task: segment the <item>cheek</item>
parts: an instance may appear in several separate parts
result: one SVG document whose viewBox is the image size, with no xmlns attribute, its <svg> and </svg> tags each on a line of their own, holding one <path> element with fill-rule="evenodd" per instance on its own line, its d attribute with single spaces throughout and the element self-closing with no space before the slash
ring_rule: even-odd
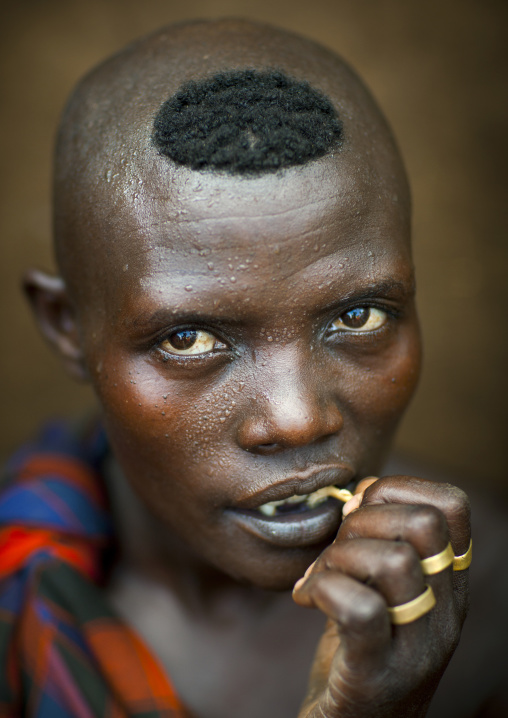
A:
<svg viewBox="0 0 508 718">
<path fill-rule="evenodd" d="M 161 489 L 163 484 L 169 484 L 174 480 L 182 483 L 183 476 L 187 483 L 206 481 L 206 477 L 229 474 L 225 470 L 233 460 L 231 456 L 234 445 L 234 417 L 243 398 L 243 383 L 223 382 L 218 389 L 203 386 L 199 380 L 169 380 L 160 369 L 145 361 L 130 360 L 109 362 L 104 358 L 101 371 L 93 376 L 95 389 L 101 404 L 109 437 L 126 473 L 137 483 L 142 476 L 145 482 L 148 478 Z M 215 482 L 218 494 L 221 489 L 220 483 Z"/>
<path fill-rule="evenodd" d="M 109 369 L 106 361 L 101 376 L 96 377 L 94 383 L 108 425 L 118 438 L 123 437 L 124 441 L 129 442 L 145 452 L 163 448 L 166 452 L 168 445 L 186 447 L 187 452 L 192 455 L 198 446 L 205 447 L 208 443 L 213 430 L 218 428 L 211 412 L 207 412 L 207 406 L 196 391 L 189 391 L 188 382 L 168 381 L 153 367 L 144 363 L 128 362 L 119 367 L 117 363 Z"/>
<path fill-rule="evenodd" d="M 371 428 L 380 436 L 388 437 L 395 429 L 414 393 L 419 379 L 421 362 L 421 347 L 418 325 L 415 320 L 399 334 L 398 340 L 372 361 L 359 362 L 349 369 L 349 382 L 348 403 L 359 424 Z"/>
</svg>

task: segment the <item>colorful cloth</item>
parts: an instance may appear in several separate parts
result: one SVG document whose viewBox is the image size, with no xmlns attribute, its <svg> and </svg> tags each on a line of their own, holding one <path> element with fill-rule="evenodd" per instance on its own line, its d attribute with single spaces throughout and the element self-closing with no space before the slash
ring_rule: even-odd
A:
<svg viewBox="0 0 508 718">
<path fill-rule="evenodd" d="M 100 587 L 114 546 L 111 520 L 99 468 L 107 450 L 105 436 L 96 424 L 94 430 L 77 434 L 61 423 L 47 428 L 36 444 L 24 448 L 9 462 L 0 500 L 0 718 L 165 718 L 182 718 L 187 715 L 159 664 L 137 635 L 121 621 L 107 603 Z"/>
</svg>

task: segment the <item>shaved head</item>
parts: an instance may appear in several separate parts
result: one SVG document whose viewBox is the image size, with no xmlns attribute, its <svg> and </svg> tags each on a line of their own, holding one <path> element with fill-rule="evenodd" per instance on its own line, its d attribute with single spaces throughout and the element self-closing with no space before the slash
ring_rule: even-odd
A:
<svg viewBox="0 0 508 718">
<path fill-rule="evenodd" d="M 328 154 L 337 157 L 337 169 L 347 163 L 350 172 L 362 173 L 409 211 L 409 195 L 404 169 L 390 131 L 379 109 L 357 76 L 337 55 L 309 40 L 277 28 L 244 20 L 225 20 L 189 22 L 164 28 L 134 43 L 96 68 L 81 81 L 71 97 L 63 116 L 58 136 L 55 159 L 54 205 L 56 251 L 59 266 L 73 296 L 77 296 L 100 270 L 96 260 L 98 253 L 114 251 L 114 228 L 122 214 L 130 211 L 142 195 L 147 173 L 160 177 L 160 190 L 170 198 L 172 183 L 179 171 L 178 163 L 159 152 L 153 141 L 154 123 L 163 105 L 184 86 L 223 73 L 248 70 L 264 72 L 274 70 L 308 86 L 330 102 L 337 114 L 342 134 L 340 143 L 330 143 Z"/>
<path fill-rule="evenodd" d="M 169 538 L 176 534 L 197 557 L 237 580 L 270 589 L 290 589 L 338 528 L 336 509 L 303 533 L 286 528 L 279 537 L 242 519 L 270 492 L 308 466 L 327 466 L 331 482 L 344 485 L 380 471 L 399 420 L 417 384 L 420 356 L 419 330 L 414 301 L 414 274 L 410 246 L 410 202 L 405 172 L 387 124 L 362 82 L 338 56 L 310 41 L 268 26 L 235 19 L 172 25 L 132 45 L 91 72 L 78 86 L 64 113 L 57 144 L 55 176 L 55 228 L 61 278 L 32 272 L 24 282 L 42 331 L 61 356 L 70 374 L 93 384 L 113 453 L 128 483 L 152 515 L 160 519 Z"/>
</svg>

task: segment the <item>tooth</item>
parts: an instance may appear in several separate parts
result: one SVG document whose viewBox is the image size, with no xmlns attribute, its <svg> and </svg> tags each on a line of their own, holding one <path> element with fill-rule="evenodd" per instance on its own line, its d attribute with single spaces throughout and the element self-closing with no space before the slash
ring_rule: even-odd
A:
<svg viewBox="0 0 508 718">
<path fill-rule="evenodd" d="M 335 486 L 328 486 L 306 495 L 293 495 L 284 500 L 268 502 L 259 507 L 259 511 L 265 515 L 271 517 L 277 514 L 277 507 L 286 504 L 296 504 L 306 502 L 307 506 L 312 509 L 321 504 L 330 496 L 344 502 L 348 501 L 352 496 L 351 492 L 346 489 L 340 489 Z"/>
<path fill-rule="evenodd" d="M 310 508 L 314 508 L 319 505 L 323 503 L 329 497 L 325 495 L 315 495 L 319 493 L 317 491 L 316 494 L 312 494 L 308 496 L 307 502 L 306 502 L 309 507 Z"/>
<path fill-rule="evenodd" d="M 286 499 L 282 500 L 269 502 L 264 505 L 268 505 L 276 507 L 284 504 L 291 503 L 289 504 L 296 503 L 300 503 L 306 500 L 308 495 L 303 495 L 301 496 L 297 495 L 293 495 Z"/>
<path fill-rule="evenodd" d="M 345 503 L 353 496 L 349 490 L 345 489 L 340 489 L 334 486 L 329 486 L 318 490 L 309 496 L 307 503 L 311 508 L 316 506 L 324 502 L 330 496 L 339 500 Z"/>
<path fill-rule="evenodd" d="M 308 495 L 294 495 L 286 499 L 284 503 L 300 503 L 306 500 L 306 499 Z"/>
</svg>

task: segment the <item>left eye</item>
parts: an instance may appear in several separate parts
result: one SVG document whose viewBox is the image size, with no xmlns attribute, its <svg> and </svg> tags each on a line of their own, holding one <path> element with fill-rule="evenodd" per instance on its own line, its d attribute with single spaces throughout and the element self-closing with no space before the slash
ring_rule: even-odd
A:
<svg viewBox="0 0 508 718">
<path fill-rule="evenodd" d="M 385 324 L 387 320 L 387 313 L 377 308 L 369 307 L 355 307 L 339 316 L 330 326 L 331 330 L 360 333 L 373 331 L 379 328 Z"/>
<path fill-rule="evenodd" d="M 223 346 L 215 336 L 205 330 L 193 329 L 183 329 L 174 332 L 166 337 L 159 345 L 165 351 L 172 354 L 184 356 L 189 355 L 205 354 L 214 350 L 218 345 Z"/>
</svg>

